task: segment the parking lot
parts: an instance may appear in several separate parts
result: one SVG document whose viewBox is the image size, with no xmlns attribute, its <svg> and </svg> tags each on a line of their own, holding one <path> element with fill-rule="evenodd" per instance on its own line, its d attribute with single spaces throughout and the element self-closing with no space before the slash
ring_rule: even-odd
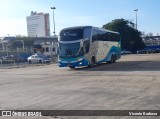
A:
<svg viewBox="0 0 160 119">
<path fill-rule="evenodd" d="M 131 55 L 125 55 L 119 60 L 114 64 L 104 64 L 96 66 L 93 68 L 79 68 L 74 70 L 67 68 L 60 68 L 55 64 L 46 65 L 40 66 L 32 66 L 22 67 L 16 68 L 0 69 L 0 110 L 39 110 L 160 110 L 160 54 L 135 54 Z M 134 118 L 138 119 L 139 117 L 88 117 L 86 118 L 117 119 L 127 119 Z M 76 119 L 83 118 L 85 117 L 58 117 L 65 119 Z M 153 119 L 158 117 L 141 117 L 146 119 Z M 49 119 L 55 117 L 42 117 L 42 119 Z"/>
</svg>

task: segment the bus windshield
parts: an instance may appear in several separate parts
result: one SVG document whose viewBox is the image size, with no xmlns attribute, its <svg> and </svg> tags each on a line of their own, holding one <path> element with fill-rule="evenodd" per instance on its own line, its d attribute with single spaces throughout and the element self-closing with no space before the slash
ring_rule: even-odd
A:
<svg viewBox="0 0 160 119">
<path fill-rule="evenodd" d="M 73 41 L 81 39 L 83 39 L 83 36 L 84 28 L 76 28 L 72 29 L 62 30 L 60 33 L 60 41 Z"/>
<path fill-rule="evenodd" d="M 59 46 L 59 57 L 62 58 L 73 58 L 84 55 L 83 49 L 80 48 L 80 42 L 76 43 L 72 43 L 66 44 L 60 43 Z"/>
</svg>

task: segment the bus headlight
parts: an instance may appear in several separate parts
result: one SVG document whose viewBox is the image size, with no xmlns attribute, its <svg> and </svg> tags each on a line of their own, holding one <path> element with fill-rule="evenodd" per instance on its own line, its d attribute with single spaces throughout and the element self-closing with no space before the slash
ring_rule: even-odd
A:
<svg viewBox="0 0 160 119">
<path fill-rule="evenodd" d="M 82 65 L 82 62 L 80 62 L 79 65 Z"/>
</svg>

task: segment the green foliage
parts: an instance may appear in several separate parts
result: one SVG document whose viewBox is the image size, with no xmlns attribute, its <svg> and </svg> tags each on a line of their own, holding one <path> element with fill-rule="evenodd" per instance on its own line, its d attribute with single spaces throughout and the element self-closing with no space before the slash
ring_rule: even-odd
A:
<svg viewBox="0 0 160 119">
<path fill-rule="evenodd" d="M 26 47 L 27 46 L 33 46 L 34 42 L 34 39 L 31 37 L 19 36 L 15 37 L 18 39 L 16 40 L 23 40 Z"/>
<path fill-rule="evenodd" d="M 123 19 L 116 19 L 111 22 L 104 25 L 103 24 L 103 28 L 114 31 L 119 32 L 121 35 L 121 40 L 122 50 L 129 50 L 133 52 L 137 52 L 136 51 L 145 47 L 144 43 L 142 42 L 141 33 L 141 32 L 135 29 L 134 28 L 135 24 L 130 21 Z"/>
<path fill-rule="evenodd" d="M 12 48 L 21 47 L 23 46 L 23 43 L 21 42 L 24 42 L 24 46 L 33 46 L 34 44 L 34 39 L 30 37 L 18 36 L 16 36 L 16 38 L 17 40 L 12 41 L 11 46 Z"/>
</svg>

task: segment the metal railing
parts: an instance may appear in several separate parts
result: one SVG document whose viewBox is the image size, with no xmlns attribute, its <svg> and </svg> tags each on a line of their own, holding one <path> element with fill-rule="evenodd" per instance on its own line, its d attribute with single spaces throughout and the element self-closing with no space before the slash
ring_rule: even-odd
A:
<svg viewBox="0 0 160 119">
<path fill-rule="evenodd" d="M 15 66 L 15 60 L 0 60 L 1 64 L 0 66 L 2 67 L 3 66 L 3 62 L 5 62 L 5 64 L 8 64 L 6 62 L 11 62 L 12 63 L 13 61 L 13 66 Z"/>
</svg>

